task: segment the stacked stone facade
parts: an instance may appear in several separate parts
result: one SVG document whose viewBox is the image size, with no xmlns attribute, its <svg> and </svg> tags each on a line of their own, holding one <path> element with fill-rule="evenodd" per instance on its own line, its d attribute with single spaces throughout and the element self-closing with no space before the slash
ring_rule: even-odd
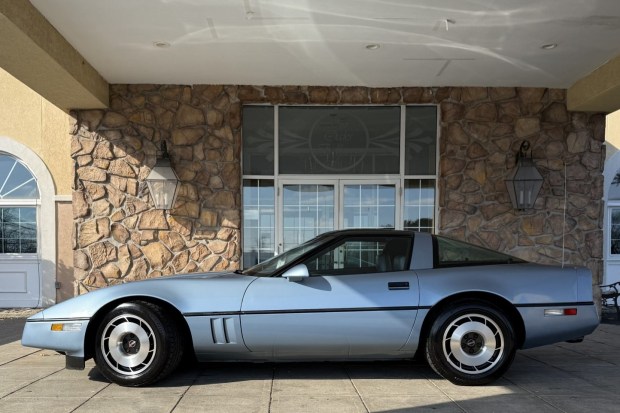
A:
<svg viewBox="0 0 620 413">
<path fill-rule="evenodd" d="M 466 88 L 460 90 L 460 98 L 442 102 L 442 130 L 439 180 L 441 232 L 450 236 L 498 250 L 505 251 L 529 261 L 550 264 L 585 265 L 591 269 L 599 282 L 602 272 L 603 210 L 604 124 L 604 115 L 568 112 L 566 108 L 566 96 L 563 90 L 495 88 Z M 514 211 L 504 181 L 515 167 L 515 157 L 523 140 L 530 141 L 532 158 L 545 180 L 533 210 Z"/>
<path fill-rule="evenodd" d="M 438 104 L 440 109 L 439 232 L 541 263 L 569 263 L 589 266 L 599 280 L 601 272 L 604 116 L 597 114 L 573 113 L 566 110 L 566 96 L 563 90 L 516 88 L 418 88 L 294 87 L 140 85 L 116 85 L 111 87 L 111 104 L 109 110 L 85 110 L 74 113 L 76 122 L 72 135 L 72 157 L 75 167 L 73 200 L 74 216 L 74 260 L 77 294 L 118 283 L 184 272 L 231 270 L 239 268 L 241 253 L 241 143 L 242 105 L 253 103 L 278 104 Z M 515 154 L 524 138 L 531 142 L 533 157 L 545 180 L 534 209 L 522 212 L 512 209 L 504 181 L 514 167 Z M 164 139 L 182 184 L 175 207 L 169 211 L 155 210 L 144 181 L 156 161 L 157 153 Z M 564 216 L 565 180 L 568 200 Z"/>
</svg>

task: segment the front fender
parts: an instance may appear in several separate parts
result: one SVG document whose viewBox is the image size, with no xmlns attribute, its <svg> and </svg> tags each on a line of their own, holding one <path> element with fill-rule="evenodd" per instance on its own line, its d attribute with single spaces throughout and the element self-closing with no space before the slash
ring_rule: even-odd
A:
<svg viewBox="0 0 620 413">
<path fill-rule="evenodd" d="M 256 278 L 235 274 L 198 274 L 192 275 L 165 277 L 118 285 L 93 291 L 58 304 L 28 318 L 22 337 L 23 346 L 56 350 L 74 357 L 84 357 L 85 353 L 84 349 L 89 323 L 99 310 L 111 303 L 150 298 L 168 303 L 182 314 L 196 314 L 218 312 L 236 312 L 240 311 L 242 297 L 247 287 Z M 66 324 L 72 326 L 65 331 L 61 329 L 57 331 L 52 330 L 52 324 Z"/>
</svg>

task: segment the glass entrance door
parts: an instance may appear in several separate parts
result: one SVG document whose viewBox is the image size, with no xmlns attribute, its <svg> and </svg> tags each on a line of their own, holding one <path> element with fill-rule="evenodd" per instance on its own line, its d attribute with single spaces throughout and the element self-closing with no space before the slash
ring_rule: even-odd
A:
<svg viewBox="0 0 620 413">
<path fill-rule="evenodd" d="M 278 253 L 286 251 L 322 233 L 338 229 L 357 228 L 396 228 L 399 221 L 399 200 L 397 195 L 400 187 L 398 180 L 383 181 L 335 180 L 305 181 L 281 181 L 279 185 L 279 226 Z"/>
<path fill-rule="evenodd" d="M 278 252 L 284 252 L 322 233 L 337 229 L 336 219 L 337 191 L 337 181 L 326 181 L 306 183 L 285 181 L 280 184 L 280 205 L 281 229 Z"/>
<path fill-rule="evenodd" d="M 394 229 L 398 220 L 397 213 L 400 209 L 397 204 L 399 200 L 397 195 L 399 186 L 397 181 L 378 181 L 374 182 L 370 181 L 340 181 L 340 188 L 342 199 L 340 228 L 389 228 Z"/>
</svg>

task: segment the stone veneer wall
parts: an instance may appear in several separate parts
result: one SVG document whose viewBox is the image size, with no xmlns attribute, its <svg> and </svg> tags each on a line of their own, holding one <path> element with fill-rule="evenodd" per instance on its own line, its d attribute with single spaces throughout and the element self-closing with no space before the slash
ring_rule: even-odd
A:
<svg viewBox="0 0 620 413">
<path fill-rule="evenodd" d="M 439 232 L 542 263 L 559 263 L 562 258 L 563 227 L 565 231 L 566 263 L 590 266 L 599 281 L 601 274 L 604 116 L 597 114 L 567 112 L 565 90 L 521 88 L 419 88 L 293 87 L 134 85 L 113 85 L 109 110 L 77 110 L 72 142 L 72 158 L 76 167 L 73 198 L 74 221 L 74 262 L 77 294 L 117 283 L 182 272 L 229 270 L 240 267 L 241 190 L 241 109 L 243 103 L 295 104 L 440 104 Z M 534 210 L 522 212 L 512 210 L 504 181 L 514 166 L 514 157 L 523 139 L 531 141 L 533 156 L 545 180 Z M 153 209 L 144 181 L 156 159 L 156 152 L 165 139 L 182 186 L 175 208 L 169 212 Z M 567 172 L 568 202 L 564 226 L 564 164 Z"/>
</svg>

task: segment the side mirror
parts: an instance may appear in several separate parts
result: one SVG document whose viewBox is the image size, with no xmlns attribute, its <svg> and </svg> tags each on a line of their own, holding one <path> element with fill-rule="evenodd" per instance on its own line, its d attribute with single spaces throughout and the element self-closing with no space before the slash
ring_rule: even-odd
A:
<svg viewBox="0 0 620 413">
<path fill-rule="evenodd" d="M 287 278 L 291 282 L 298 282 L 303 281 L 304 278 L 308 278 L 310 275 L 307 267 L 303 264 L 299 264 L 285 271 L 281 276 Z"/>
</svg>

